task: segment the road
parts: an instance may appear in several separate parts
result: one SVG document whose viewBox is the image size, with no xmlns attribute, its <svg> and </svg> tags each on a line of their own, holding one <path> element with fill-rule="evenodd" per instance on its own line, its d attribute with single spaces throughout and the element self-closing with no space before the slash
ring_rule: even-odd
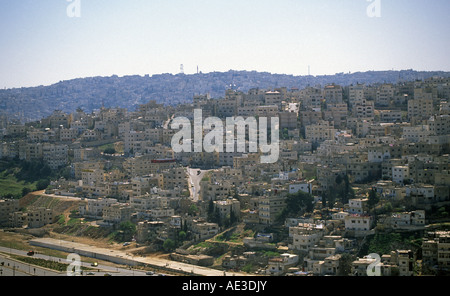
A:
<svg viewBox="0 0 450 296">
<path fill-rule="evenodd" d="M 198 169 L 190 168 L 188 168 L 189 180 L 189 187 L 191 194 L 191 199 L 196 202 L 199 200 L 201 186 L 200 188 L 200 182 L 204 176 L 207 171 Z M 200 174 L 197 173 L 200 172 Z"/>
<path fill-rule="evenodd" d="M 26 263 L 10 258 L 8 255 L 15 255 L 26 256 L 27 252 L 10 248 L 0 247 L 0 267 L 3 276 L 66 276 L 68 272 L 59 272 Z M 107 274 L 114 276 L 146 276 L 146 272 L 140 270 L 130 269 L 99 264 L 95 267 L 92 267 L 90 263 L 85 262 L 81 262 L 81 266 L 92 269 L 93 270 L 84 271 L 83 275 L 87 276 L 89 272 L 94 276 L 104 276 Z M 38 258 L 50 261 L 65 263 L 70 263 L 65 259 L 37 253 L 32 258 Z M 2 261 L 4 265 L 1 265 Z"/>
<path fill-rule="evenodd" d="M 37 266 L 36 266 L 13 259 L 6 255 L 0 254 L 0 275 L 3 276 L 61 276 L 66 274 L 54 271 Z"/>
<path fill-rule="evenodd" d="M 112 250 L 74 242 L 59 240 L 48 238 L 37 238 L 30 241 L 31 245 L 53 249 L 62 250 L 69 250 L 74 253 L 81 254 L 89 254 L 89 257 L 94 258 L 102 258 L 103 260 L 117 263 L 120 262 L 126 262 L 127 266 L 134 266 L 138 265 L 151 267 L 157 270 L 164 270 L 181 274 L 190 274 L 200 276 L 223 276 L 224 272 L 222 271 L 206 267 L 189 264 L 181 262 L 173 261 L 161 258 L 134 256 L 130 256 L 125 252 L 117 250 Z M 119 275 L 130 275 L 131 271 L 135 276 L 139 271 L 141 276 L 145 274 L 145 273 L 141 271 L 118 269 Z M 239 272 L 234 272 L 226 275 L 247 275 L 247 274 Z M 121 274 L 126 272 L 127 270 L 128 274 Z"/>
</svg>

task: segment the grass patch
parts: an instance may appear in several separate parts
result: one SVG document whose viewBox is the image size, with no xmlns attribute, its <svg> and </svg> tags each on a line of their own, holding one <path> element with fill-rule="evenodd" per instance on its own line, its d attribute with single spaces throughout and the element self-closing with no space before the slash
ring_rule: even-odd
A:
<svg viewBox="0 0 450 296">
<path fill-rule="evenodd" d="M 0 173 L 0 196 L 4 196 L 11 195 L 15 197 L 15 198 L 20 197 L 18 198 L 22 197 L 22 192 L 24 188 L 28 188 L 32 191 L 36 191 L 36 183 L 38 182 L 32 182 L 32 183 L 24 181 L 25 180 L 18 180 L 13 174 L 9 174 L 5 171 L 4 171 Z"/>
<path fill-rule="evenodd" d="M 69 266 L 69 263 L 66 263 L 51 261 L 44 259 L 28 257 L 26 257 L 15 255 L 11 255 L 11 257 L 17 260 L 25 263 L 50 269 L 57 271 L 62 272 L 66 271 L 68 266 Z M 81 266 L 81 270 L 94 270 L 91 268 L 89 268 Z"/>
</svg>

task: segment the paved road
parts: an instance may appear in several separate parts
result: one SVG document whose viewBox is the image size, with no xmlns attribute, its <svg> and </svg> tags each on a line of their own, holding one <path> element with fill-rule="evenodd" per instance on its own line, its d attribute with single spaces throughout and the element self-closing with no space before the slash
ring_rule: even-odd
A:
<svg viewBox="0 0 450 296">
<path fill-rule="evenodd" d="M 40 267 L 9 258 L 7 255 L 0 254 L 0 274 L 3 276 L 62 276 L 66 274 L 61 273 Z"/>
<path fill-rule="evenodd" d="M 181 262 L 178 262 L 160 258 L 131 256 L 121 251 L 106 249 L 78 243 L 66 241 L 61 241 L 49 238 L 39 238 L 31 241 L 32 244 L 37 246 L 63 250 L 70 250 L 70 252 L 82 254 L 91 254 L 90 257 L 94 256 L 97 258 L 103 257 L 103 260 L 114 262 L 128 262 L 127 265 L 143 265 L 152 266 L 157 269 L 169 270 L 175 272 L 182 272 L 186 274 L 191 274 L 200 276 L 223 276 L 225 272 L 206 267 L 198 266 Z M 232 275 L 243 276 L 248 274 L 237 272 L 226 273 L 226 275 Z M 137 271 L 130 271 L 136 275 Z M 128 276 L 130 272 L 128 269 Z M 145 274 L 142 271 L 141 274 Z"/>
<path fill-rule="evenodd" d="M 191 199 L 195 202 L 199 200 L 200 191 L 201 187 L 200 186 L 200 182 L 204 176 L 207 171 L 198 169 L 190 168 L 188 168 L 189 178 L 189 186 L 191 194 Z M 197 173 L 200 172 L 200 174 Z"/>
<path fill-rule="evenodd" d="M 61 273 L 48 269 L 32 265 L 16 260 L 9 258 L 9 254 L 25 256 L 27 252 L 10 248 L 0 247 L 0 266 L 3 270 L 3 275 L 16 276 L 67 276 L 66 272 Z M 103 276 L 106 274 L 113 276 L 146 276 L 146 272 L 138 270 L 116 267 L 99 264 L 95 267 L 91 267 L 91 263 L 85 262 L 81 262 L 81 266 L 93 269 L 94 270 L 84 271 L 82 275 Z M 57 257 L 37 253 L 32 257 L 51 261 L 64 263 L 68 263 L 71 261 Z M 13 268 L 15 265 L 15 274 L 13 274 Z M 3 267 L 1 264 L 3 262 Z"/>
</svg>

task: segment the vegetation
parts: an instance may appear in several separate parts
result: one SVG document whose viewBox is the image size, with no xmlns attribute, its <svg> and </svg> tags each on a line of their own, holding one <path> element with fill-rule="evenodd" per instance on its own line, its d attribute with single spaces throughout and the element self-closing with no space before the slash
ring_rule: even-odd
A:
<svg viewBox="0 0 450 296">
<path fill-rule="evenodd" d="M 417 252 L 421 250 L 422 243 L 423 237 L 420 232 L 400 233 L 388 232 L 384 232 L 378 231 L 375 235 L 371 235 L 367 237 L 367 241 L 360 251 L 360 255 L 366 255 L 371 253 L 384 254 L 388 254 L 392 251 L 400 249 L 410 249 Z"/>
<path fill-rule="evenodd" d="M 26 257 L 14 255 L 12 255 L 13 258 L 17 260 L 21 261 L 25 263 L 50 269 L 57 271 L 62 272 L 66 271 L 68 266 L 69 266 L 69 263 L 65 263 L 53 261 L 50 261 L 45 259 Z M 88 268 L 81 266 L 81 270 L 90 270 L 90 268 Z"/>
<path fill-rule="evenodd" d="M 355 198 L 355 193 L 350 183 L 348 175 L 345 175 L 343 178 L 340 174 L 336 178 L 334 187 L 330 187 L 322 196 L 322 201 L 323 207 L 333 208 L 336 201 L 339 201 L 344 204 L 348 203 L 349 199 Z"/>
<path fill-rule="evenodd" d="M 0 195 L 5 197 L 14 198 L 20 198 L 32 191 L 46 189 L 50 183 L 50 179 L 57 179 L 61 177 L 68 178 L 70 173 L 69 169 L 63 169 L 52 171 L 51 169 L 42 159 L 29 161 L 17 159 L 7 159 L 9 160 L 2 159 L 0 162 Z"/>
<path fill-rule="evenodd" d="M 277 218 L 277 222 L 281 223 L 288 217 L 297 217 L 302 215 L 313 210 L 313 203 L 314 199 L 311 194 L 305 193 L 300 191 L 294 194 L 288 194 L 286 201 L 286 205 L 282 212 L 281 212 Z"/>
</svg>

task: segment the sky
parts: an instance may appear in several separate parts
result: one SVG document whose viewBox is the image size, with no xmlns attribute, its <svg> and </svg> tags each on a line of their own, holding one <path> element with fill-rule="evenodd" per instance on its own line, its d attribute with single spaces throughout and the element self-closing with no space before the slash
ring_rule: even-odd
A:
<svg viewBox="0 0 450 296">
<path fill-rule="evenodd" d="M 330 75 L 349 72 L 387 70 L 450 71 L 450 19 L 448 15 L 450 0 L 205 0 L 0 0 L 0 88 L 26 87 L 51 84 L 70 79 L 98 76 L 152 75 L 166 73 L 178 74 L 182 63 L 185 74 L 195 74 L 198 69 L 204 73 L 218 71 L 243 70 L 295 75 Z"/>
</svg>

